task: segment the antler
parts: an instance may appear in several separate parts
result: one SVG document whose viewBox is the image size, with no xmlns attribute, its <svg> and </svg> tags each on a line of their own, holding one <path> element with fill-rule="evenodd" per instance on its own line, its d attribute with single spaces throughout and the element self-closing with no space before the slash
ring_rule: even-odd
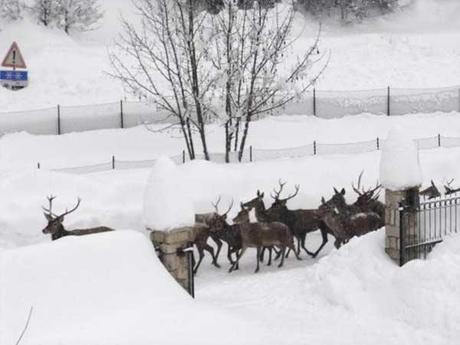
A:
<svg viewBox="0 0 460 345">
<path fill-rule="evenodd" d="M 300 189 L 300 185 L 295 185 L 295 192 L 286 198 L 281 200 L 286 201 L 287 201 L 295 197 L 298 193 Z"/>
<path fill-rule="evenodd" d="M 281 179 L 278 182 L 280 187 L 279 191 L 276 191 L 275 187 L 274 190 L 273 190 L 275 194 L 275 196 L 274 197 L 272 193 L 270 194 L 273 199 L 278 200 L 279 200 L 279 197 L 283 189 L 286 184 L 286 182 L 282 182 Z"/>
<path fill-rule="evenodd" d="M 352 184 L 352 188 L 355 192 L 356 193 L 361 196 L 362 195 L 366 192 L 363 191 L 362 193 L 359 189 L 361 188 L 361 182 L 364 171 L 365 170 L 362 170 L 359 176 L 358 180 L 358 184 L 357 188 L 355 187 L 353 181 Z"/>
<path fill-rule="evenodd" d="M 221 200 L 221 197 L 220 194 L 216 202 L 216 203 L 211 202 L 211 204 L 212 204 L 214 208 L 216 213 L 218 214 L 219 213 L 218 208 L 218 206 Z"/>
<path fill-rule="evenodd" d="M 81 202 L 81 200 L 82 199 L 78 198 L 77 203 L 70 211 L 66 209 L 66 210 L 63 214 L 59 215 L 59 219 L 61 217 L 63 217 L 75 211 L 79 206 Z"/>
<path fill-rule="evenodd" d="M 47 197 L 47 199 L 49 203 L 49 207 L 47 208 L 43 206 L 42 207 L 42 208 L 47 214 L 52 216 L 57 217 L 52 211 L 52 203 L 56 196 L 51 195 Z"/>
<path fill-rule="evenodd" d="M 212 203 L 213 207 L 214 205 L 215 211 L 218 215 L 219 214 L 218 207 L 219 204 L 221 200 L 221 196 L 219 196 L 217 201 L 215 202 L 217 203 Z M 227 211 L 223 214 L 221 215 L 223 216 L 228 214 L 232 208 L 234 203 L 234 199 L 232 199 L 232 200 L 229 207 Z"/>
</svg>

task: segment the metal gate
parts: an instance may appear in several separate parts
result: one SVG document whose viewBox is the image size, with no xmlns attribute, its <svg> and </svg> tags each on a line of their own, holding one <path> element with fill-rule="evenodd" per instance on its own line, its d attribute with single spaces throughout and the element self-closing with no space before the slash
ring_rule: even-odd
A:
<svg viewBox="0 0 460 345">
<path fill-rule="evenodd" d="M 460 196 L 456 194 L 449 196 L 428 200 L 423 200 L 417 203 L 415 207 L 406 205 L 402 205 L 400 209 L 400 264 L 401 266 L 407 262 L 414 259 L 425 259 L 434 246 L 438 243 L 442 242 L 446 235 L 460 231 Z"/>
</svg>

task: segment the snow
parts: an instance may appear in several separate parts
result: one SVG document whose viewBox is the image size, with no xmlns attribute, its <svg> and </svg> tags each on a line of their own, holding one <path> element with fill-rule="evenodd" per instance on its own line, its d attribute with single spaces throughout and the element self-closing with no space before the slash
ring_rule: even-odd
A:
<svg viewBox="0 0 460 345">
<path fill-rule="evenodd" d="M 194 218 L 193 203 L 184 192 L 186 188 L 185 176 L 172 160 L 166 157 L 160 157 L 155 162 L 146 185 L 144 203 L 144 221 L 147 228 L 154 230 L 166 231 L 185 226 L 190 226 L 194 224 Z"/>
<path fill-rule="evenodd" d="M 395 127 L 389 133 L 383 147 L 380 164 L 380 181 L 383 187 L 394 191 L 403 190 L 414 187 L 421 186 L 423 181 L 418 151 L 415 142 L 409 137 L 405 131 L 399 128 Z"/>
<path fill-rule="evenodd" d="M 50 243 L 5 251 L 0 255 L 0 312 L 2 316 L 0 323 L 1 344 L 14 344 L 24 326 L 29 308 L 34 307 L 30 324 L 21 344 L 83 344 L 87 345 L 138 344 L 178 344 L 191 343 L 212 344 L 234 344 L 234 338 L 246 339 L 247 343 L 262 344 L 276 336 L 256 321 L 228 312 L 223 313 L 209 303 L 194 301 L 171 277 L 156 257 L 152 246 L 144 236 L 132 231 L 116 231 L 109 234 L 92 235 L 76 238 L 66 238 Z M 221 337 L 230 327 L 233 337 Z"/>
</svg>

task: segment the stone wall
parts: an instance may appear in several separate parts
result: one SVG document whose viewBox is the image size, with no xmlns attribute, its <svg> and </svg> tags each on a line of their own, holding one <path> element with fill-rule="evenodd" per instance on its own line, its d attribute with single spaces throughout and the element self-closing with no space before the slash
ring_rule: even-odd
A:
<svg viewBox="0 0 460 345">
<path fill-rule="evenodd" d="M 174 277 L 177 282 L 193 296 L 193 263 L 185 250 L 189 248 L 195 237 L 196 227 L 185 227 L 167 231 L 152 231 L 150 237 L 151 240 L 158 252 L 159 257 L 161 261 L 170 274 Z"/>
</svg>

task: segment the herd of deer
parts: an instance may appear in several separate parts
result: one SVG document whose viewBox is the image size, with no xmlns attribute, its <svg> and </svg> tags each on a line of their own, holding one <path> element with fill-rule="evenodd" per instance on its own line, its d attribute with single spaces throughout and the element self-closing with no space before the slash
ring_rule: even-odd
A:
<svg viewBox="0 0 460 345">
<path fill-rule="evenodd" d="M 218 206 L 220 199 L 214 204 L 215 212 L 207 214 L 196 215 L 196 222 L 205 224 L 197 235 L 194 243 L 199 252 L 199 259 L 194 268 L 196 274 L 204 255 L 204 251 L 208 251 L 212 257 L 212 262 L 216 267 L 220 267 L 217 261 L 223 242 L 228 244 L 227 257 L 230 263 L 230 272 L 238 268 L 239 261 L 248 247 L 256 248 L 256 272 L 258 272 L 266 250 L 269 252 L 268 266 L 272 264 L 272 251 L 276 253 L 275 260 L 281 258 L 278 268 L 283 266 L 285 257 L 292 251 L 299 261 L 300 257 L 301 248 L 312 257 L 316 257 L 321 250 L 327 244 L 329 234 L 335 238 L 334 245 L 338 248 L 355 236 L 359 236 L 378 229 L 384 225 L 385 205 L 378 201 L 380 185 L 368 190 L 360 189 L 361 174 L 358 180 L 358 187 L 352 187 L 358 195 L 356 202 L 350 205 L 345 201 L 345 189 L 339 191 L 334 187 L 334 195 L 327 201 L 323 198 L 318 209 L 300 210 L 291 210 L 287 208 L 287 202 L 298 194 L 300 187 L 296 185 L 294 193 L 285 198 L 280 197 L 286 183 L 279 182 L 279 189 L 270 194 L 274 201 L 270 208 L 266 208 L 263 199 L 265 193 L 258 191 L 254 199 L 239 205 L 241 209 L 230 225 L 227 221 L 227 216 L 233 205 L 223 214 L 219 213 Z M 322 233 L 322 243 L 316 251 L 312 252 L 306 248 L 306 235 L 318 230 Z M 217 253 L 207 242 L 210 237 L 217 245 Z M 249 212 L 255 211 L 257 222 L 250 222 Z M 295 249 L 295 239 L 298 245 Z"/>
<path fill-rule="evenodd" d="M 227 257 L 230 263 L 230 272 L 238 268 L 240 260 L 248 248 L 256 248 L 257 258 L 256 273 L 263 261 L 265 251 L 269 252 L 268 266 L 272 264 L 272 252 L 276 253 L 275 260 L 281 258 L 278 267 L 282 267 L 291 250 L 299 261 L 301 250 L 315 258 L 326 244 L 330 234 L 335 240 L 334 244 L 337 249 L 355 236 L 359 236 L 378 229 L 384 225 L 385 205 L 378 201 L 379 193 L 381 186 L 377 184 L 375 188 L 366 190 L 361 188 L 362 172 L 358 179 L 357 188 L 352 183 L 352 188 L 358 195 L 357 200 L 352 204 L 347 204 L 345 197 L 345 188 L 339 191 L 335 187 L 333 196 L 328 200 L 322 198 L 320 208 L 292 210 L 287 208 L 287 202 L 298 194 L 300 187 L 295 185 L 295 192 L 285 198 L 280 198 L 286 183 L 279 181 L 279 189 L 274 191 L 271 195 L 273 202 L 270 208 L 266 208 L 264 202 L 264 193 L 258 190 L 255 198 L 240 205 L 240 210 L 230 225 L 227 220 L 227 216 L 233 206 L 233 202 L 225 213 L 219 213 L 218 206 L 220 199 L 214 204 L 215 212 L 195 215 L 195 223 L 203 225 L 198 227 L 195 236 L 194 243 L 199 255 L 199 259 L 194 268 L 196 273 L 204 257 L 205 250 L 211 254 L 213 266 L 220 267 L 218 263 L 218 257 L 224 242 L 228 245 Z M 113 229 L 104 226 L 86 229 L 66 230 L 63 225 L 64 217 L 75 211 L 79 207 L 81 200 L 70 210 L 58 215 L 52 212 L 52 203 L 55 197 L 48 197 L 49 207 L 43 207 L 48 224 L 43 230 L 43 234 L 50 234 L 53 241 L 65 236 L 77 236 L 112 231 Z M 321 232 L 322 242 L 318 249 L 313 252 L 309 251 L 306 246 L 306 235 L 317 230 Z M 420 195 L 432 199 L 442 196 L 435 184 L 431 180 L 431 186 L 421 191 Z M 444 186 L 446 196 L 460 191 L 451 187 L 452 180 Z M 217 244 L 217 250 L 214 254 L 214 248 L 207 243 L 210 237 Z M 250 222 L 250 212 L 255 212 L 256 222 Z"/>
</svg>

